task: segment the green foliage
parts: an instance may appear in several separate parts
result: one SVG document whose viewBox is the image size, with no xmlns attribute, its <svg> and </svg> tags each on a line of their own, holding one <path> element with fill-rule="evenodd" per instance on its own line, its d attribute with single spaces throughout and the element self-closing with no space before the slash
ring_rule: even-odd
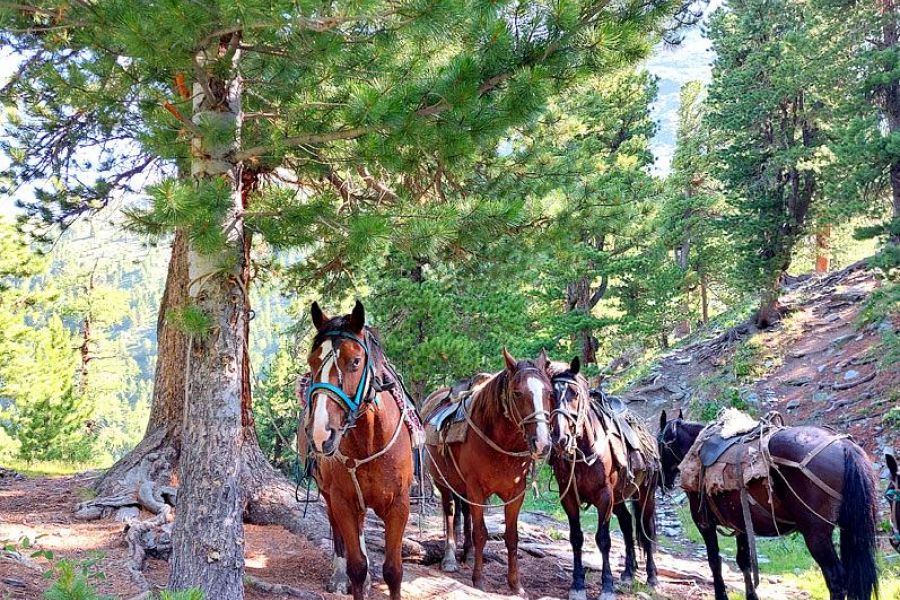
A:
<svg viewBox="0 0 900 600">
<path fill-rule="evenodd" d="M 200 338 L 204 338 L 208 336 L 214 324 L 212 318 L 208 313 L 198 306 L 194 304 L 189 304 L 180 308 L 168 311 L 166 315 L 167 322 L 172 326 L 190 336 Z"/>
<path fill-rule="evenodd" d="M 63 559 L 56 562 L 50 570 L 45 573 L 45 577 L 55 580 L 53 584 L 44 594 L 45 600 L 111 600 L 112 596 L 100 596 L 93 587 L 96 582 L 105 580 L 105 573 L 97 568 L 102 555 L 97 554 L 91 557 L 77 561 Z"/>
<path fill-rule="evenodd" d="M 304 359 L 299 356 L 294 348 L 284 340 L 269 364 L 262 370 L 254 389 L 254 419 L 257 436 L 263 452 L 273 465 L 285 472 L 289 472 L 295 457 L 297 431 L 301 406 L 295 391 L 297 376 L 308 369 Z"/>
</svg>

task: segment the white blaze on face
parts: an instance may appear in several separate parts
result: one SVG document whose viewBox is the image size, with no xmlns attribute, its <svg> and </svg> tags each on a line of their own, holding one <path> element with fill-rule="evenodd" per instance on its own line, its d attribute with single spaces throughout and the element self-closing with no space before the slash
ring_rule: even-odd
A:
<svg viewBox="0 0 900 600">
<path fill-rule="evenodd" d="M 328 440 L 330 436 L 329 427 L 329 417 L 327 409 L 328 395 L 322 391 L 315 394 L 315 409 L 313 417 L 313 426 L 312 435 L 314 447 L 319 451 L 323 451 L 323 443 Z M 326 339 L 320 347 L 320 357 L 324 356 L 328 357 L 327 361 L 322 365 L 319 374 L 318 383 L 330 383 L 331 372 L 335 365 L 335 356 L 332 355 L 332 341 Z"/>
<path fill-rule="evenodd" d="M 544 412 L 543 405 L 543 393 L 544 387 L 539 379 L 535 377 L 529 377 L 527 381 L 527 385 L 532 395 L 536 425 L 536 434 L 538 450 L 541 451 L 547 448 L 550 444 L 550 438 L 546 412 Z"/>
</svg>

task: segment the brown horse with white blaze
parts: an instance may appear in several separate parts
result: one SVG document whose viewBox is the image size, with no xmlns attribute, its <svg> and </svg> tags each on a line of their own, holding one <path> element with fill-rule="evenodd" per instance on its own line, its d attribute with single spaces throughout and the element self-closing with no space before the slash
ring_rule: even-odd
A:
<svg viewBox="0 0 900 600">
<path fill-rule="evenodd" d="M 308 360 L 313 378 L 308 391 L 305 429 L 316 461 L 314 476 L 325 500 L 333 534 L 335 553 L 335 572 L 329 588 L 342 592 L 349 576 L 350 591 L 356 600 L 365 598 L 368 572 L 368 560 L 363 529 L 367 507 L 383 520 L 385 528 L 385 555 L 383 573 L 392 600 L 399 600 L 403 569 L 401 557 L 402 538 L 408 519 L 410 506 L 409 491 L 413 478 L 412 440 L 404 422 L 405 402 L 395 400 L 392 394 L 378 385 L 386 379 L 386 363 L 375 333 L 366 326 L 363 305 L 358 301 L 350 315 L 328 318 L 315 302 L 310 312 L 317 331 Z"/>
<path fill-rule="evenodd" d="M 514 593 L 525 594 L 520 582 L 517 557 L 518 539 L 517 520 L 525 496 L 527 476 L 533 460 L 543 459 L 550 450 L 549 416 L 552 409 L 552 388 L 546 372 L 548 361 L 544 352 L 535 360 L 516 360 L 504 349 L 505 368 L 473 389 L 467 415 L 469 429 L 464 441 L 446 444 L 443 448 L 431 444 L 427 445 L 431 475 L 441 495 L 445 519 L 445 555 L 442 565 L 446 571 L 456 571 L 454 512 L 454 496 L 467 504 L 473 531 L 465 533 L 474 541 L 475 561 L 472 576 L 474 586 L 483 590 L 483 552 L 488 537 L 483 514 L 487 500 L 495 494 L 503 501 L 505 516 L 505 540 L 508 553 L 507 585 Z"/>
</svg>

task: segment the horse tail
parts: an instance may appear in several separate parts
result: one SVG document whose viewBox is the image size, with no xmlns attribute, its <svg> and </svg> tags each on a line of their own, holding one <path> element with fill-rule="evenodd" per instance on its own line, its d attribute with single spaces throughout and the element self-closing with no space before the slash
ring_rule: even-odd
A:
<svg viewBox="0 0 900 600">
<path fill-rule="evenodd" d="M 875 554 L 876 545 L 877 501 L 875 495 L 875 484 L 868 461 L 859 448 L 854 446 L 845 446 L 844 455 L 844 470 L 842 498 L 838 520 L 840 531 L 840 554 L 846 577 L 848 600 L 869 600 L 878 594 L 878 576 Z"/>
</svg>

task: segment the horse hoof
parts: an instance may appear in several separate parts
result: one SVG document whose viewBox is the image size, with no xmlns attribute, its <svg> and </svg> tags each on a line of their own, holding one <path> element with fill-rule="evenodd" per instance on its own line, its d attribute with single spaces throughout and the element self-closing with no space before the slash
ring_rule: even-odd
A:
<svg viewBox="0 0 900 600">
<path fill-rule="evenodd" d="M 473 587 L 481 591 L 485 591 L 485 587 L 483 581 L 479 580 L 480 581 L 474 581 L 473 579 Z"/>
<path fill-rule="evenodd" d="M 587 600 L 586 592 L 584 589 L 576 590 L 570 590 L 568 596 L 569 600 Z"/>
<path fill-rule="evenodd" d="M 516 589 L 510 588 L 513 592 L 514 595 L 520 598 L 526 599 L 527 600 L 528 599 L 528 595 L 522 586 L 518 586 Z"/>
<path fill-rule="evenodd" d="M 441 564 L 441 568 L 443 572 L 449 573 L 453 573 L 458 572 L 459 568 L 457 561 L 453 558 L 447 557 L 442 560 Z"/>
<path fill-rule="evenodd" d="M 620 580 L 623 585 L 631 586 L 634 582 L 633 574 L 629 573 L 622 573 Z"/>
<path fill-rule="evenodd" d="M 659 582 L 657 578 L 654 574 L 654 576 L 648 577 L 647 584 L 648 586 L 652 588 L 656 588 L 657 587 Z"/>
</svg>

